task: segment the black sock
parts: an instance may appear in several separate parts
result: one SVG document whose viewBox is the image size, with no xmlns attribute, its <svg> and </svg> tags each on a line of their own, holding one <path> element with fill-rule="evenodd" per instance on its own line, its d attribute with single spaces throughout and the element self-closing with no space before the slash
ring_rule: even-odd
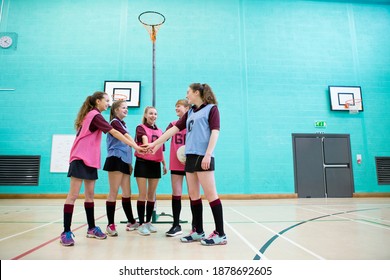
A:
<svg viewBox="0 0 390 280">
<path fill-rule="evenodd" d="M 155 202 L 153 201 L 147 201 L 146 206 L 146 223 L 150 222 L 153 214 Z"/>
<path fill-rule="evenodd" d="M 220 199 L 217 199 L 211 202 L 210 201 L 210 205 L 214 219 L 217 233 L 218 231 L 219 236 L 223 236 L 225 233 L 224 234 L 223 217 L 223 212 L 222 205 Z"/>
<path fill-rule="evenodd" d="M 180 220 L 181 204 L 181 196 L 172 196 L 172 202 L 173 220 L 173 226 L 177 226 L 180 224 Z"/>
<path fill-rule="evenodd" d="M 191 201 L 193 208 L 193 215 L 195 228 L 197 233 L 203 233 L 203 209 L 202 200 L 200 199 Z"/>
<path fill-rule="evenodd" d="M 194 211 L 192 201 L 190 197 L 190 207 L 192 219 L 191 223 L 192 229 L 192 230 L 195 229 L 195 224 L 194 215 Z"/>
<path fill-rule="evenodd" d="M 72 231 L 71 230 L 71 225 L 72 217 L 74 209 L 74 205 L 68 204 L 64 204 L 63 214 L 64 216 L 64 232 Z"/>
<path fill-rule="evenodd" d="M 84 206 L 86 213 L 87 221 L 88 225 L 88 229 L 91 229 L 95 227 L 94 210 L 94 202 L 84 202 Z"/>
<path fill-rule="evenodd" d="M 125 198 L 126 197 L 122 197 L 122 206 L 128 221 L 128 222 L 132 223 L 132 224 L 136 222 L 134 218 L 132 209 L 131 204 L 131 197 Z"/>
<path fill-rule="evenodd" d="M 144 223 L 145 217 L 145 208 L 146 202 L 144 201 L 137 201 L 137 211 L 140 225 Z"/>
<path fill-rule="evenodd" d="M 106 210 L 108 221 L 108 225 L 113 224 L 114 224 L 115 211 L 116 205 L 116 201 L 112 202 L 110 201 L 106 201 Z"/>
</svg>

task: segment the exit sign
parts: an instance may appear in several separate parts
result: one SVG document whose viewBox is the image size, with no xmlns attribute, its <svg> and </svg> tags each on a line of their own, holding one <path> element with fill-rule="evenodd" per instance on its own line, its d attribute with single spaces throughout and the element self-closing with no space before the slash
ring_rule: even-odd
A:
<svg viewBox="0 0 390 280">
<path fill-rule="evenodd" d="M 325 121 L 316 121 L 315 123 L 315 127 L 318 128 L 326 128 L 327 124 Z"/>
</svg>

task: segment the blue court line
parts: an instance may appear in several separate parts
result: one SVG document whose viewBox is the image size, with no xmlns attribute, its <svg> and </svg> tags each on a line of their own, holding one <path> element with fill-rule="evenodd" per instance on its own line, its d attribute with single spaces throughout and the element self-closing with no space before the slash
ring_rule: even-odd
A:
<svg viewBox="0 0 390 280">
<path fill-rule="evenodd" d="M 268 240 L 260 249 L 259 251 L 263 256 L 265 252 L 275 240 L 283 234 L 292 229 L 303 224 L 320 219 L 327 217 L 334 216 L 342 214 L 350 213 L 354 212 L 365 211 L 383 209 L 381 208 L 371 208 L 367 209 L 363 209 L 347 211 L 340 212 L 321 216 L 306 220 L 293 225 L 281 231 Z M 253 259 L 254 260 L 261 260 L 261 256 L 257 253 Z"/>
</svg>

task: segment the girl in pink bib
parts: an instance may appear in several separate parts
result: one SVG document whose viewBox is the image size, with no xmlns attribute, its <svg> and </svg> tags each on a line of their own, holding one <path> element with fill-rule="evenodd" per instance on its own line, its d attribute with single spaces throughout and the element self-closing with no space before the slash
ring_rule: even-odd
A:
<svg viewBox="0 0 390 280">
<path fill-rule="evenodd" d="M 137 202 L 137 210 L 139 221 L 138 233 L 145 236 L 157 231 L 155 227 L 151 224 L 151 220 L 154 209 L 157 185 L 161 176 L 161 162 L 163 166 L 163 175 L 167 173 L 163 152 L 163 146 L 154 153 L 141 154 L 135 151 L 136 160 L 134 170 L 134 175 L 138 186 L 139 194 Z M 153 107 L 149 106 L 145 108 L 142 124 L 137 126 L 135 140 L 138 145 L 145 145 L 153 142 L 161 136 L 163 132 L 156 126 L 157 114 L 157 110 Z M 145 217 L 145 209 L 146 211 L 146 220 Z"/>
</svg>

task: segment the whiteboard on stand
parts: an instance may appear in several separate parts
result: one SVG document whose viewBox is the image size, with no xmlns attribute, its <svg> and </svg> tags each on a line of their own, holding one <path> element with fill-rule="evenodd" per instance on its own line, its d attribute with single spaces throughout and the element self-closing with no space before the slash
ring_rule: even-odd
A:
<svg viewBox="0 0 390 280">
<path fill-rule="evenodd" d="M 69 168 L 69 161 L 71 148 L 75 139 L 75 135 L 58 134 L 54 134 L 52 138 L 51 162 L 50 165 L 50 172 L 56 172 L 67 173 Z"/>
</svg>

